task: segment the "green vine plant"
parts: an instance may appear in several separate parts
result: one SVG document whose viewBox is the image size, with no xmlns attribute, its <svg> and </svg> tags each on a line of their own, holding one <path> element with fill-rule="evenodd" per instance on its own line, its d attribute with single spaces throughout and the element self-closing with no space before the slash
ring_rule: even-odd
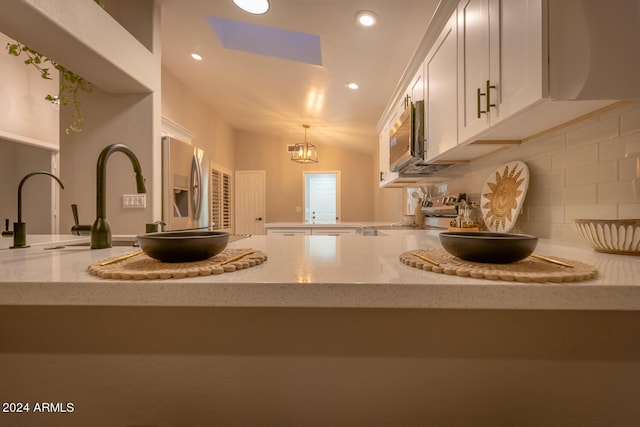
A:
<svg viewBox="0 0 640 427">
<path fill-rule="evenodd" d="M 24 63 L 35 67 L 38 71 L 43 79 L 51 80 L 51 66 L 60 73 L 59 93 L 56 95 L 46 94 L 45 99 L 53 103 L 65 106 L 71 103 L 74 109 L 72 116 L 72 123 L 64 130 L 68 134 L 75 132 L 81 132 L 84 120 L 80 110 L 79 93 L 80 90 L 88 93 L 92 91 L 92 84 L 82 77 L 36 51 L 18 42 L 6 44 L 9 55 L 18 57 L 23 54 L 26 56 Z"/>
</svg>

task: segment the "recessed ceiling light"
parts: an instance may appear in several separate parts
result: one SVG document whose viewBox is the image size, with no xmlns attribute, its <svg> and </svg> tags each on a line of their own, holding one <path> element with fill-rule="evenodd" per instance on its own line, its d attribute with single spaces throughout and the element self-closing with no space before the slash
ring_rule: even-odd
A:
<svg viewBox="0 0 640 427">
<path fill-rule="evenodd" d="M 203 59 L 202 56 L 196 53 L 192 53 L 191 56 L 194 60 L 201 61 Z"/>
<path fill-rule="evenodd" d="M 370 27 L 376 24 L 378 20 L 378 16 L 374 12 L 367 10 L 362 10 L 357 12 L 355 16 L 358 24 L 365 27 Z"/>
<path fill-rule="evenodd" d="M 249 13 L 256 14 L 262 14 L 266 13 L 269 9 L 270 5 L 268 0 L 233 0 L 234 3 L 243 10 Z"/>
<path fill-rule="evenodd" d="M 353 82 L 348 82 L 344 84 L 346 87 L 352 90 L 357 90 L 359 87 L 357 83 Z"/>
</svg>

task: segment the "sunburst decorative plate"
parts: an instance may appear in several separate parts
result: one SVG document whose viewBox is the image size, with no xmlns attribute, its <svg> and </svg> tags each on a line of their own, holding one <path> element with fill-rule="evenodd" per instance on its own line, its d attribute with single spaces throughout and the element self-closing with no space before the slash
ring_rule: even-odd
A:
<svg viewBox="0 0 640 427">
<path fill-rule="evenodd" d="M 490 231 L 499 232 L 509 232 L 514 226 L 526 195 L 529 182 L 529 171 L 527 166 L 524 162 L 518 161 L 514 161 L 501 166 L 491 174 L 484 185 L 481 195 L 481 210 L 485 225 Z"/>
</svg>

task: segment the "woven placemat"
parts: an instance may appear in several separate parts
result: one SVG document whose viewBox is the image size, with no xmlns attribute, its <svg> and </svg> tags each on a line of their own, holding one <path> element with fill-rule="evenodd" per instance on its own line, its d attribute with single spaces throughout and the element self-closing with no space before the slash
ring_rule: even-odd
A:
<svg viewBox="0 0 640 427">
<path fill-rule="evenodd" d="M 435 249 L 419 249 L 402 253 L 399 260 L 409 266 L 437 273 L 482 279 L 524 282 L 573 282 L 591 279 L 597 277 L 597 269 L 593 266 L 582 262 L 554 257 L 553 259 L 572 265 L 568 267 L 551 263 L 537 258 L 529 257 L 517 262 L 505 264 L 498 264 L 480 263 L 463 260 L 448 253 L 442 248 Z M 422 259 L 413 254 L 421 255 L 438 262 L 439 267 Z"/>
<path fill-rule="evenodd" d="M 93 263 L 88 267 L 88 271 L 91 275 L 106 279 L 133 280 L 160 279 L 180 278 L 212 275 L 235 271 L 256 266 L 267 260 L 267 254 L 256 250 L 238 260 L 222 264 L 233 257 L 252 250 L 253 249 L 233 249 L 227 248 L 220 253 L 206 260 L 180 263 L 164 263 L 149 257 L 144 253 L 113 263 L 108 263 L 118 257 L 109 258 Z"/>
</svg>

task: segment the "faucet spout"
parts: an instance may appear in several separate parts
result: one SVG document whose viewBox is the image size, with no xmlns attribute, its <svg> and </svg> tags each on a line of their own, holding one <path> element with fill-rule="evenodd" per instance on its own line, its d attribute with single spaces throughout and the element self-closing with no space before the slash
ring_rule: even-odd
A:
<svg viewBox="0 0 640 427">
<path fill-rule="evenodd" d="M 146 193 L 145 180 L 142 174 L 140 164 L 136 156 L 128 146 L 121 144 L 111 144 L 103 149 L 98 158 L 97 165 L 97 188 L 96 211 L 96 219 L 91 229 L 91 249 L 111 248 L 111 233 L 109 225 L 106 219 L 106 166 L 108 158 L 115 152 L 121 152 L 127 156 L 131 162 L 136 176 L 137 193 Z"/>
<path fill-rule="evenodd" d="M 27 179 L 35 175 L 46 175 L 56 180 L 63 190 L 64 186 L 58 177 L 46 171 L 38 171 L 27 174 L 20 182 L 18 188 L 18 216 L 17 221 L 14 225 L 14 244 L 11 248 L 23 248 L 28 247 L 26 244 L 26 224 L 22 222 L 22 188 Z"/>
</svg>

